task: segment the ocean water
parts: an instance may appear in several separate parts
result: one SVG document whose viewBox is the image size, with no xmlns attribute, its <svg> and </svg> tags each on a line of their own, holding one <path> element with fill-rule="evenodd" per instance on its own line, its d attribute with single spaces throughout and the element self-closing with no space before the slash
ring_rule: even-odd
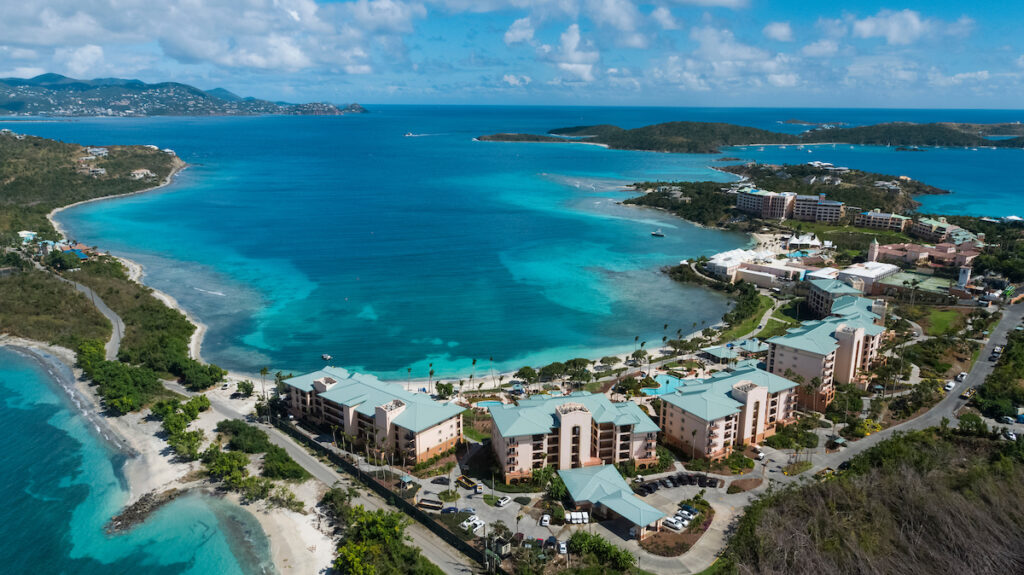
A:
<svg viewBox="0 0 1024 575">
<path fill-rule="evenodd" d="M 4 393 L 0 411 L 5 426 L 5 441 L 0 442 L 0 498 L 4 503 L 0 524 L 0 547 L 5 550 L 2 572 L 11 574 L 54 573 L 110 575 L 115 574 L 231 574 L 276 573 L 269 558 L 269 542 L 255 518 L 236 506 L 212 497 L 189 495 L 172 502 L 129 533 L 111 537 L 102 530 L 109 518 L 120 511 L 128 496 L 121 470 L 125 457 L 107 445 L 38 362 L 0 346 L 0 389 Z"/>
<path fill-rule="evenodd" d="M 635 337 L 656 344 L 666 335 L 717 321 L 729 303 L 720 295 L 669 281 L 658 268 L 691 258 L 749 244 L 744 236 L 699 228 L 652 210 L 621 206 L 623 184 L 646 179 L 730 180 L 732 176 L 713 170 L 717 156 L 614 151 L 591 146 L 474 142 L 476 135 L 507 131 L 540 133 L 560 126 L 605 123 L 631 127 L 672 120 L 725 121 L 790 132 L 807 129 L 784 120 L 862 124 L 886 121 L 1016 121 L 1023 112 L 1006 111 L 425 107 L 387 106 L 363 116 L 314 117 L 94 119 L 5 125 L 20 131 L 90 144 L 149 143 L 172 148 L 192 166 L 166 191 L 80 206 L 59 216 L 75 238 L 139 260 L 147 269 L 147 283 L 170 293 L 209 327 L 203 357 L 233 369 L 307 370 L 319 366 L 321 353 L 332 354 L 334 363 L 388 377 L 467 374 L 632 348 Z M 998 215 L 1020 192 L 1024 176 L 1013 172 L 1021 150 L 940 150 L 907 154 L 876 147 L 799 149 L 725 150 L 722 154 L 768 161 L 831 161 L 853 167 L 909 175 L 956 193 L 926 198 L 923 210 Z M 660 227 L 667 237 L 650 237 Z"/>
</svg>

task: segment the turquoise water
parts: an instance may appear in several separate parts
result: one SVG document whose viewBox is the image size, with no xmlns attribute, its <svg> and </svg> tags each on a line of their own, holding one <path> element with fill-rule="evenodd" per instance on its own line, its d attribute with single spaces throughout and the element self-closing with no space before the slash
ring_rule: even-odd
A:
<svg viewBox="0 0 1024 575">
<path fill-rule="evenodd" d="M 92 424 L 81 416 L 39 363 L 0 347 L 0 388 L 4 392 L 0 413 L 4 421 L 5 441 L 0 442 L 0 500 L 4 501 L 0 533 L 4 555 L 3 573 L 145 574 L 243 574 L 275 572 L 269 560 L 269 543 L 255 518 L 230 503 L 206 496 L 188 495 L 169 504 L 131 532 L 110 538 L 102 529 L 111 516 L 119 512 L 129 496 L 120 470 L 126 459 L 97 436 Z"/>
<path fill-rule="evenodd" d="M 887 121 L 1016 121 L 1022 113 L 1013 111 L 424 107 L 382 107 L 365 116 L 319 117 L 94 119 L 67 122 L 7 124 L 19 131 L 91 144 L 134 143 L 174 148 L 192 166 L 166 191 L 82 206 L 59 217 L 78 239 L 139 260 L 147 269 L 147 282 L 172 294 L 209 327 L 203 356 L 233 369 L 303 370 L 317 367 L 324 352 L 338 364 L 388 377 L 462 374 L 497 369 L 629 349 L 637 337 L 653 344 L 678 330 L 719 320 L 728 303 L 718 294 L 672 283 L 657 270 L 663 265 L 748 244 L 747 237 L 695 227 L 655 211 L 621 206 L 621 184 L 648 179 L 728 180 L 730 176 L 713 170 L 717 156 L 613 151 L 585 145 L 475 143 L 473 136 L 502 131 L 543 132 L 554 127 L 607 122 L 630 127 L 672 120 L 726 121 L 795 133 L 806 128 L 782 123 L 784 119 L 859 124 Z M 904 154 L 883 148 L 814 146 L 810 152 L 790 148 L 730 149 L 721 154 L 768 161 L 823 161 L 914 177 L 956 193 L 925 198 L 923 210 L 1005 216 L 1005 206 L 1019 204 L 1024 177 L 1013 169 L 1024 152 L 1017 150 L 935 150 Z M 651 238 L 651 230 L 663 228 L 666 238 Z"/>
<path fill-rule="evenodd" d="M 503 402 L 499 401 L 484 401 L 474 404 L 480 407 L 488 408 L 495 407 L 503 406 Z"/>
</svg>

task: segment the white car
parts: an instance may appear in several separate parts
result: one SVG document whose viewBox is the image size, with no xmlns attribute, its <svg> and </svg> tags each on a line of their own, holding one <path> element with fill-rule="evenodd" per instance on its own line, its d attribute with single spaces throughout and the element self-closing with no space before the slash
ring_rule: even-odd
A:
<svg viewBox="0 0 1024 575">
<path fill-rule="evenodd" d="M 485 521 L 481 519 L 477 518 L 472 524 L 471 530 L 474 532 L 478 530 L 485 525 Z"/>
<path fill-rule="evenodd" d="M 690 520 L 697 515 L 685 509 L 680 509 L 676 512 L 675 516 L 679 517 L 683 519 Z"/>
<path fill-rule="evenodd" d="M 1003 434 L 1006 439 L 1010 441 L 1015 441 L 1017 440 L 1017 436 L 1014 432 L 1009 430 L 1004 430 Z"/>
<path fill-rule="evenodd" d="M 955 387 L 956 383 L 953 381 L 948 381 L 945 385 L 944 387 L 945 391 L 952 391 Z"/>
<path fill-rule="evenodd" d="M 558 550 L 559 554 L 567 554 L 567 546 L 566 542 L 562 541 L 561 540 L 558 544 Z"/>
<path fill-rule="evenodd" d="M 663 524 L 674 530 L 682 530 L 683 526 L 681 520 L 674 517 L 669 517 L 663 520 Z"/>
<path fill-rule="evenodd" d="M 967 372 L 961 372 L 956 376 L 956 380 L 959 381 L 963 381 L 967 378 L 968 374 Z"/>
<path fill-rule="evenodd" d="M 472 515 L 459 524 L 459 527 L 464 530 L 467 529 L 472 525 L 479 520 L 478 516 Z"/>
<path fill-rule="evenodd" d="M 545 514 L 541 517 L 540 524 L 542 526 L 548 526 L 550 525 L 551 517 L 549 514 Z"/>
<path fill-rule="evenodd" d="M 511 498 L 507 496 L 502 496 L 504 497 L 499 498 L 496 503 L 497 507 L 503 507 L 507 505 L 507 504 L 511 502 Z"/>
</svg>

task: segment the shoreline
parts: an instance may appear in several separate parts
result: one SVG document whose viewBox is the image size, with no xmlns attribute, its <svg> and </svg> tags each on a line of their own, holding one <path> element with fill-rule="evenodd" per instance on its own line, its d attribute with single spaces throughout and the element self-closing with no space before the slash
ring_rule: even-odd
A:
<svg viewBox="0 0 1024 575">
<path fill-rule="evenodd" d="M 75 365 L 74 353 L 69 349 L 33 340 L 0 334 L 0 346 L 36 362 L 61 389 L 69 403 L 66 407 L 87 421 L 98 439 L 113 451 L 126 456 L 121 470 L 129 489 L 122 511 L 148 493 L 157 493 L 176 488 L 184 492 L 209 491 L 208 486 L 199 484 L 193 477 L 202 468 L 199 462 L 181 462 L 168 452 L 166 443 L 156 435 L 161 428 L 158 422 L 136 412 L 119 417 L 104 416 L 98 396 Z M 246 511 L 258 521 L 268 540 L 271 558 L 279 572 L 318 573 L 327 569 L 333 561 L 334 547 L 333 538 L 317 529 L 315 511 L 305 515 L 279 508 L 270 508 L 264 503 L 242 505 L 240 495 L 217 493 Z M 325 486 L 313 478 L 301 484 L 289 486 L 303 501 L 315 506 Z M 225 414 L 217 413 L 221 398 L 215 398 L 209 410 L 202 413 L 195 425 L 211 437 L 216 436 L 212 429 Z"/>
</svg>

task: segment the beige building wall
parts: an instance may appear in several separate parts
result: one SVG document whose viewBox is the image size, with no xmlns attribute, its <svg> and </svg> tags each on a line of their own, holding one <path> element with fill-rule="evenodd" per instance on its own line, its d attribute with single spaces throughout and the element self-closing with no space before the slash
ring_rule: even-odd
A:
<svg viewBox="0 0 1024 575">
<path fill-rule="evenodd" d="M 799 393 L 799 403 L 806 408 L 822 411 L 831 402 L 834 396 L 834 377 L 836 354 L 835 350 L 827 355 L 822 355 L 789 347 L 778 343 L 772 343 L 769 353 L 768 368 L 771 373 L 785 377 L 788 369 L 803 379 L 802 387 L 810 383 L 813 378 L 818 377 L 822 381 L 819 392 L 808 398 L 806 393 Z"/>
</svg>

